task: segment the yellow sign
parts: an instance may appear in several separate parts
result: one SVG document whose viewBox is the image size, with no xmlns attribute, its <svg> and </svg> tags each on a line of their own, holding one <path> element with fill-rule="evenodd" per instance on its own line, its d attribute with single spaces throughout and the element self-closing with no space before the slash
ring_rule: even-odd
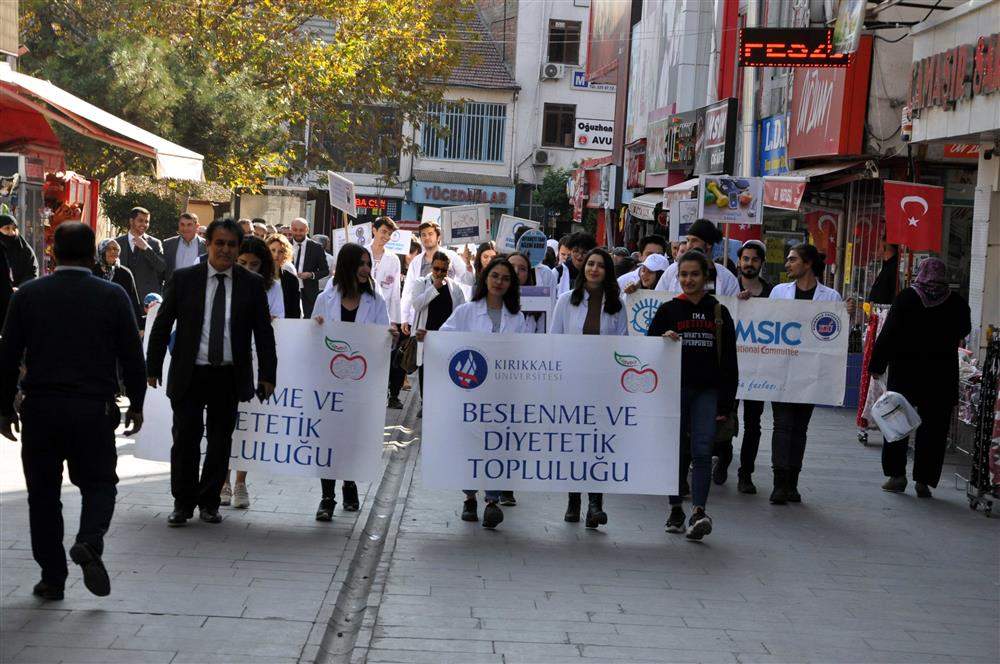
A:
<svg viewBox="0 0 1000 664">
<path fill-rule="evenodd" d="M 844 259 L 844 284 L 847 285 L 851 283 L 852 271 L 853 243 L 849 242 L 846 245 L 846 249 Z"/>
</svg>

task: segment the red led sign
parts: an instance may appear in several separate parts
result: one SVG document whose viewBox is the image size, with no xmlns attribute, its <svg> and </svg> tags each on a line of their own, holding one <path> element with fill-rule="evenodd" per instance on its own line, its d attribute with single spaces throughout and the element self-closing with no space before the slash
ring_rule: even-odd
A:
<svg viewBox="0 0 1000 664">
<path fill-rule="evenodd" d="M 385 211 L 387 207 L 388 202 L 385 198 L 369 197 L 356 197 L 355 202 L 356 207 L 360 209 L 377 210 Z"/>
<path fill-rule="evenodd" d="M 850 64 L 851 54 L 834 52 L 833 43 L 833 28 L 744 28 L 740 30 L 739 65 L 745 67 L 846 67 Z"/>
</svg>

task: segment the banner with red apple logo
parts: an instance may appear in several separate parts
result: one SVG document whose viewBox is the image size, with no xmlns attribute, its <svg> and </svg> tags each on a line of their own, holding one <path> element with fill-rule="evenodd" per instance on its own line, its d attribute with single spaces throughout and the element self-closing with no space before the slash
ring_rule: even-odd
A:
<svg viewBox="0 0 1000 664">
<path fill-rule="evenodd" d="M 669 495 L 677 490 L 678 446 L 669 444 L 679 437 L 680 345 L 657 339 L 610 336 L 556 335 L 504 335 L 431 331 L 424 344 L 425 393 L 435 395 L 424 403 L 422 461 L 425 485 L 451 489 L 474 488 L 525 491 L 583 491 Z"/>
<path fill-rule="evenodd" d="M 230 467 L 239 470 L 292 476 L 368 480 L 375 478 L 381 459 L 385 414 L 385 387 L 388 377 L 391 338 L 387 327 L 331 322 L 321 326 L 310 320 L 276 319 L 273 323 L 279 364 L 275 394 L 265 403 L 254 400 L 239 404 L 237 423 L 233 438 Z M 146 423 L 136 439 L 136 457 L 159 461 L 170 461 L 172 409 L 163 389 L 148 390 L 144 408 Z M 147 332 L 155 319 L 155 309 L 147 317 Z"/>
</svg>

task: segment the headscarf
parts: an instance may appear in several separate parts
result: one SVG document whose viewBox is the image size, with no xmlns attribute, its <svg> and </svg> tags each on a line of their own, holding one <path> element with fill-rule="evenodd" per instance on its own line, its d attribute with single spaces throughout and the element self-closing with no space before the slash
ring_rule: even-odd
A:
<svg viewBox="0 0 1000 664">
<path fill-rule="evenodd" d="M 97 263 L 99 275 L 105 279 L 112 280 L 115 268 L 121 264 L 118 259 L 113 263 L 107 263 L 107 257 L 106 250 L 109 244 L 116 241 L 112 239 L 104 239 L 99 243 L 98 248 Z"/>
<path fill-rule="evenodd" d="M 937 258 L 926 258 L 920 265 L 917 276 L 912 286 L 919 296 L 925 307 L 935 307 L 944 302 L 950 294 L 950 288 L 947 281 L 945 263 Z"/>
</svg>

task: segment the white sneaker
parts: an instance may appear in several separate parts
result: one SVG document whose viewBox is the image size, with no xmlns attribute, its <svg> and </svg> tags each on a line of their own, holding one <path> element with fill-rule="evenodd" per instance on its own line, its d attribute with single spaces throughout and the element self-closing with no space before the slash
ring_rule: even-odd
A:
<svg viewBox="0 0 1000 664">
<path fill-rule="evenodd" d="M 245 484 L 236 483 L 233 491 L 232 506 L 233 508 L 244 509 L 248 508 L 250 504 L 249 495 Z"/>
<path fill-rule="evenodd" d="M 220 492 L 220 506 L 230 506 L 233 494 L 229 484 L 224 484 Z"/>
</svg>

